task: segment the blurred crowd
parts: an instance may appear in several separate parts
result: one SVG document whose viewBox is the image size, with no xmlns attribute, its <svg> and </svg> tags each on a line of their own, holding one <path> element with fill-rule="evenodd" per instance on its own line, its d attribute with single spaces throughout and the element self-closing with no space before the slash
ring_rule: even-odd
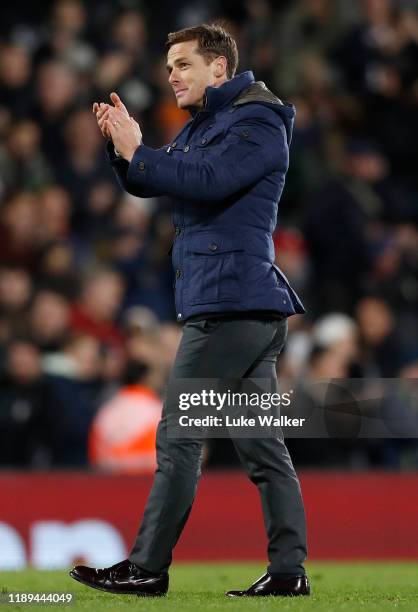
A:
<svg viewBox="0 0 418 612">
<path fill-rule="evenodd" d="M 236 38 L 240 53 L 239 72 L 251 69 L 277 96 L 296 105 L 297 114 L 291 150 L 291 162 L 275 235 L 277 261 L 303 299 L 309 314 L 289 319 L 290 338 L 279 365 L 280 376 L 313 379 L 358 377 L 418 378 L 418 4 L 413 0 L 184 0 L 149 3 L 132 0 L 60 0 L 29 3 L 18 0 L 1 6 L 0 37 L 0 466 L 9 467 L 51 468 L 93 466 L 111 469 L 154 469 L 153 443 L 165 385 L 182 332 L 175 321 L 169 250 L 172 238 L 169 199 L 137 199 L 120 191 L 105 156 L 103 140 L 91 110 L 93 101 L 107 101 L 110 91 L 117 91 L 141 127 L 147 145 L 160 146 L 171 141 L 189 115 L 178 109 L 167 81 L 164 44 L 167 32 L 219 18 Z M 297 466 L 418 467 L 418 445 L 415 441 L 288 441 Z M 229 442 L 213 440 L 206 456 L 209 466 L 233 465 L 234 460 Z"/>
</svg>

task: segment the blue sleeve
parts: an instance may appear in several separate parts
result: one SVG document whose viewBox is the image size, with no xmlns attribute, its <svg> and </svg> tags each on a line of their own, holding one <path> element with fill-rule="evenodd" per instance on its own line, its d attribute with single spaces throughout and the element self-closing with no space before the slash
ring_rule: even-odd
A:
<svg viewBox="0 0 418 612">
<path fill-rule="evenodd" d="M 129 167 L 129 162 L 123 158 L 116 155 L 113 143 L 112 141 L 108 141 L 106 146 L 108 158 L 115 173 L 119 184 L 122 189 L 133 195 L 146 198 L 149 197 L 158 197 L 164 194 L 156 188 L 148 187 L 136 183 L 131 183 L 127 176 Z"/>
<path fill-rule="evenodd" d="M 165 150 L 154 150 L 142 144 L 137 148 L 129 166 L 127 176 L 129 184 L 137 186 L 139 190 L 143 189 L 152 190 L 157 189 L 166 195 L 213 202 L 222 200 L 253 184 L 273 172 L 279 170 L 286 172 L 288 165 L 288 148 L 285 128 L 282 119 L 273 111 L 269 111 L 254 117 L 243 117 L 229 128 L 221 144 L 214 147 L 208 146 L 204 158 L 200 161 L 193 161 L 193 148 L 190 149 L 190 162 L 185 158 L 179 159 L 167 154 Z"/>
</svg>

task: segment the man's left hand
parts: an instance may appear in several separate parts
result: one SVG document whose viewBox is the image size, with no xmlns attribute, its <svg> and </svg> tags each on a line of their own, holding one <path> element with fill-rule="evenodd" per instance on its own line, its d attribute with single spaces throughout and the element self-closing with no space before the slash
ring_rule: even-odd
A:
<svg viewBox="0 0 418 612">
<path fill-rule="evenodd" d="M 126 115 L 123 111 L 116 108 L 109 108 L 106 121 L 106 126 L 109 131 L 116 150 L 123 158 L 130 162 L 136 150 L 142 142 L 142 134 L 138 123 L 133 118 Z"/>
</svg>

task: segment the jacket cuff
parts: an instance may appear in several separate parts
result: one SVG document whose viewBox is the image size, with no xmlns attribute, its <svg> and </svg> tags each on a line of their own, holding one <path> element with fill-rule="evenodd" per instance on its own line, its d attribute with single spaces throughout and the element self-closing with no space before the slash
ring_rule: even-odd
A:
<svg viewBox="0 0 418 612">
<path fill-rule="evenodd" d="M 152 176 L 157 176 L 153 171 L 157 164 L 160 154 L 161 153 L 141 143 L 135 152 L 130 162 L 127 174 L 128 180 L 137 183 L 139 183 L 144 186 L 150 182 Z"/>
</svg>

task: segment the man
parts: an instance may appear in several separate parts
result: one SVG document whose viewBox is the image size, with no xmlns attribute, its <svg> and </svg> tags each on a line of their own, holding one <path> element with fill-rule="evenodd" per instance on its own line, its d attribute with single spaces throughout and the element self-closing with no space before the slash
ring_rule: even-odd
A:
<svg viewBox="0 0 418 612">
<path fill-rule="evenodd" d="M 234 77 L 238 61 L 236 43 L 220 26 L 204 25 L 169 34 L 167 68 L 178 106 L 190 111 L 192 118 L 170 145 L 156 151 L 143 144 L 141 130 L 116 94 L 111 94 L 112 105 L 96 103 L 93 108 L 103 134 L 111 140 L 108 144 L 109 157 L 123 188 L 140 197 L 167 195 L 173 197 L 173 218 L 176 236 L 172 251 L 176 280 L 175 289 L 177 321 L 184 322 L 183 335 L 170 378 L 276 378 L 276 360 L 286 339 L 288 315 L 304 312 L 303 306 L 274 262 L 273 231 L 276 225 L 278 205 L 288 165 L 288 152 L 294 116 L 294 106 L 284 104 L 248 71 Z M 114 566 L 100 570 L 78 566 L 70 574 L 84 584 L 111 592 L 144 595 L 164 595 L 168 588 L 168 572 L 174 547 L 190 513 L 200 473 L 202 440 L 167 437 L 167 415 L 170 396 L 168 392 L 157 434 L 157 470 L 138 536 L 128 559 Z M 236 450 L 250 478 L 259 488 L 269 542 L 268 553 L 270 562 L 267 573 L 245 591 L 228 591 L 228 596 L 309 595 L 310 589 L 303 565 L 306 557 L 305 518 L 299 483 L 286 447 L 281 437 L 258 439 L 233 439 Z"/>
</svg>

